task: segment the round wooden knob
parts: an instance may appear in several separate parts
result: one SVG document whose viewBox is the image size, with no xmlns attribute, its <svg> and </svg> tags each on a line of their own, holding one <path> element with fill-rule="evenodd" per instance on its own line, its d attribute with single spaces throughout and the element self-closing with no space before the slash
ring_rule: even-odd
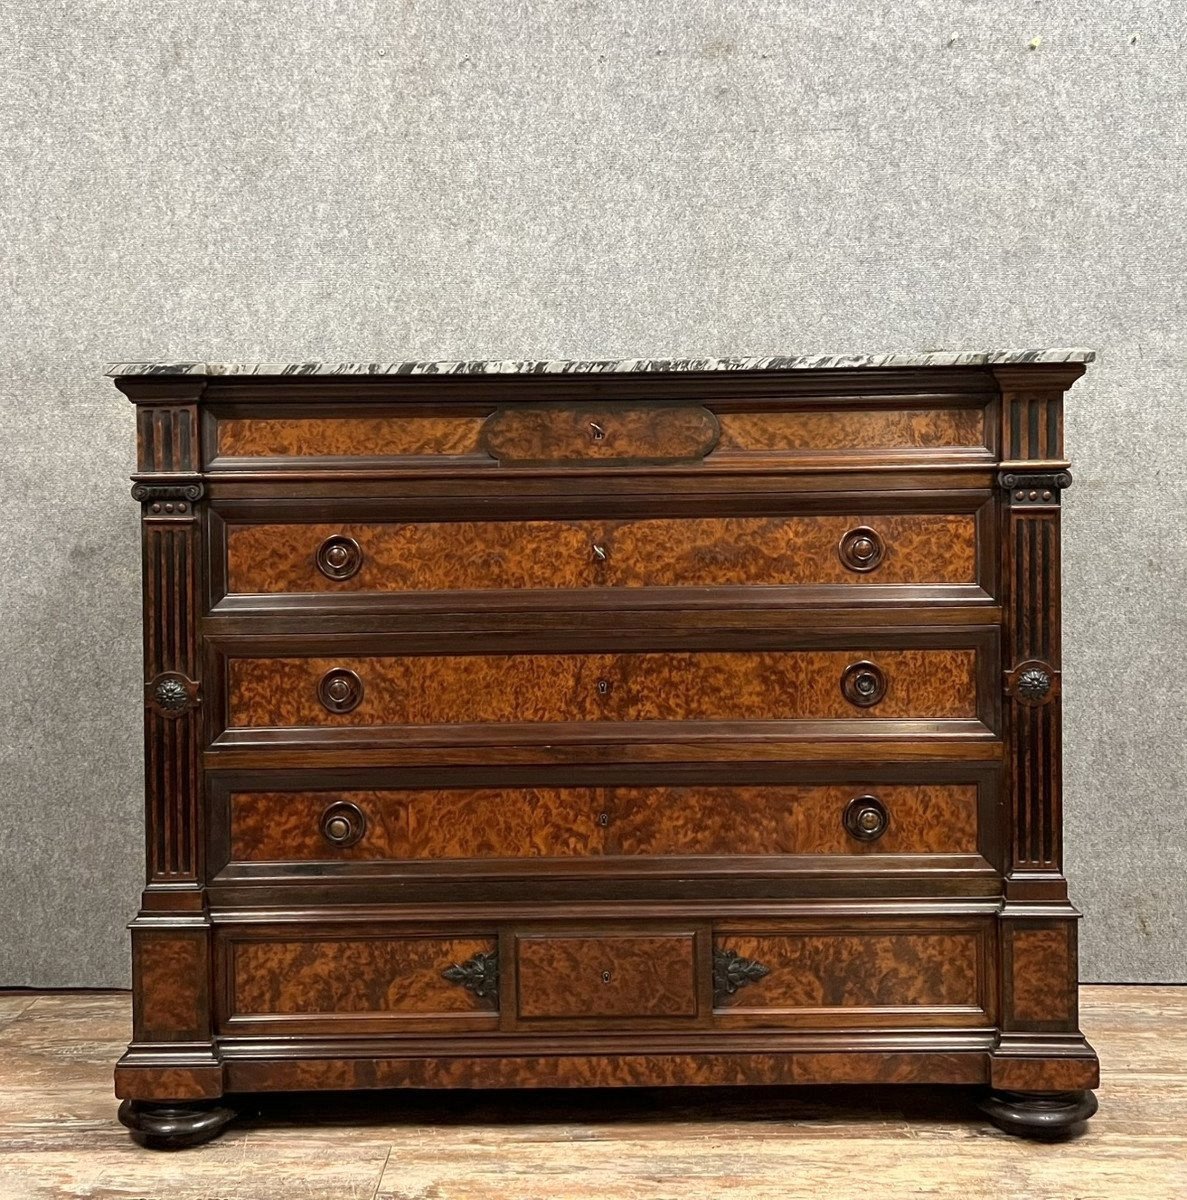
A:
<svg viewBox="0 0 1187 1200">
<path fill-rule="evenodd" d="M 849 702 L 859 707 L 869 707 L 875 705 L 884 697 L 887 685 L 885 675 L 876 664 L 866 661 L 861 661 L 852 664 L 846 668 L 842 675 L 841 686 L 842 693 Z"/>
<path fill-rule="evenodd" d="M 329 806 L 322 815 L 320 826 L 322 834 L 332 845 L 341 848 L 352 846 L 362 838 L 366 828 L 366 820 L 362 811 L 356 805 L 346 802 L 338 802 Z"/>
<path fill-rule="evenodd" d="M 339 668 L 326 672 L 318 684 L 318 697 L 322 705 L 329 711 L 335 713 L 345 713 L 354 710 L 362 700 L 364 688 L 361 679 L 354 671 Z"/>
<path fill-rule="evenodd" d="M 862 841 L 874 841 L 881 837 L 887 830 L 889 823 L 889 815 L 885 807 L 877 797 L 867 795 L 855 798 L 847 806 L 844 816 L 844 826 L 851 836 Z"/>
<path fill-rule="evenodd" d="M 335 535 L 325 539 L 318 548 L 316 555 L 316 565 L 323 575 L 337 581 L 348 579 L 357 573 L 361 568 L 363 557 L 361 549 L 355 539 L 342 535 Z"/>
<path fill-rule="evenodd" d="M 885 553 L 885 546 L 882 538 L 873 528 L 862 526 L 847 531 L 840 540 L 838 550 L 842 562 L 847 569 L 857 572 L 866 572 L 874 570 L 882 561 Z"/>
</svg>

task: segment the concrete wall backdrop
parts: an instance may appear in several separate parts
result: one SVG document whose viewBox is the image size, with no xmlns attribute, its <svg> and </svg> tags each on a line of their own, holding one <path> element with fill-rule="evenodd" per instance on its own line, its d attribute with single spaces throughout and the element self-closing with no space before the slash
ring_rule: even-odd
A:
<svg viewBox="0 0 1187 1200">
<path fill-rule="evenodd" d="M 126 985 L 126 932 L 141 883 L 140 676 L 137 507 L 127 495 L 133 460 L 133 410 L 100 374 L 104 360 L 670 356 L 1060 344 L 1096 345 L 1102 358 L 1072 392 L 1066 428 L 1077 479 L 1066 500 L 1067 866 L 1083 909 L 1083 978 L 1159 981 L 1187 979 L 1187 673 L 1182 664 L 1187 587 L 1187 72 L 1180 0 L 927 0 L 601 0 L 308 0 L 0 0 L 0 665 L 0 985 Z"/>
</svg>

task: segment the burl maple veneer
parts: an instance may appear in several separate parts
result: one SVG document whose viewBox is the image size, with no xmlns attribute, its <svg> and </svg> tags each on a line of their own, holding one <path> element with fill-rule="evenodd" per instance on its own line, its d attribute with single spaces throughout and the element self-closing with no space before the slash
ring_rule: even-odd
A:
<svg viewBox="0 0 1187 1200">
<path fill-rule="evenodd" d="M 270 1090 L 870 1083 L 979 1087 L 988 1117 L 1009 1132 L 1056 1138 L 1093 1113 L 1098 1061 L 1077 1027 L 1076 919 L 1061 871 L 1059 518 L 1061 490 L 1071 483 L 1062 443 L 1062 395 L 1093 356 L 1085 351 L 1004 351 L 824 359 L 330 365 L 123 364 L 110 371 L 138 409 L 137 499 L 143 512 L 148 883 L 133 927 L 135 1038 L 115 1071 L 122 1120 L 148 1145 L 190 1145 L 215 1134 L 234 1116 L 231 1095 Z"/>
</svg>

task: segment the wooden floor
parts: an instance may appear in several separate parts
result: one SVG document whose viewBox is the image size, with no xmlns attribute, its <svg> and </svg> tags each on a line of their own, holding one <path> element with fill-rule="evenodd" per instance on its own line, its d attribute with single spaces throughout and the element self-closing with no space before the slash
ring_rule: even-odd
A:
<svg viewBox="0 0 1187 1200">
<path fill-rule="evenodd" d="M 481 1093 L 470 1096 L 422 1094 L 277 1099 L 259 1108 L 216 1141 L 196 1150 L 162 1154 L 137 1148 L 116 1121 L 110 1068 L 129 1037 L 129 999 L 125 993 L 0 993 L 0 1199 L 72 1198 L 146 1200 L 561 1200 L 566 1197 L 623 1200 L 795 1200 L 886 1200 L 951 1197 L 967 1200 L 1180 1200 L 1187 1197 L 1187 987 L 1084 987 L 1082 1025 L 1102 1057 L 1101 1111 L 1077 1141 L 1049 1147 L 1007 1138 L 983 1123 L 964 1094 L 927 1089 L 835 1089 L 702 1092 Z"/>
</svg>

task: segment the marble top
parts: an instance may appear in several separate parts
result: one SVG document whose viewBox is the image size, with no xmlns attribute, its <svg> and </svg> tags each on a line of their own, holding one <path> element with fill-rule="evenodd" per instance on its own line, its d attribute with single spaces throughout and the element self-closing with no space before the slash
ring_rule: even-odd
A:
<svg viewBox="0 0 1187 1200">
<path fill-rule="evenodd" d="M 108 364 L 107 376 L 166 375 L 234 376 L 437 375 L 533 375 L 722 372 L 980 366 L 1019 363 L 1089 363 L 1095 358 L 1095 351 L 1083 348 L 1049 348 L 1043 349 L 937 350 L 841 355 L 819 354 L 755 357 L 659 359 L 410 361 L 360 363 L 342 362 L 251 363 L 152 362 Z"/>
</svg>

